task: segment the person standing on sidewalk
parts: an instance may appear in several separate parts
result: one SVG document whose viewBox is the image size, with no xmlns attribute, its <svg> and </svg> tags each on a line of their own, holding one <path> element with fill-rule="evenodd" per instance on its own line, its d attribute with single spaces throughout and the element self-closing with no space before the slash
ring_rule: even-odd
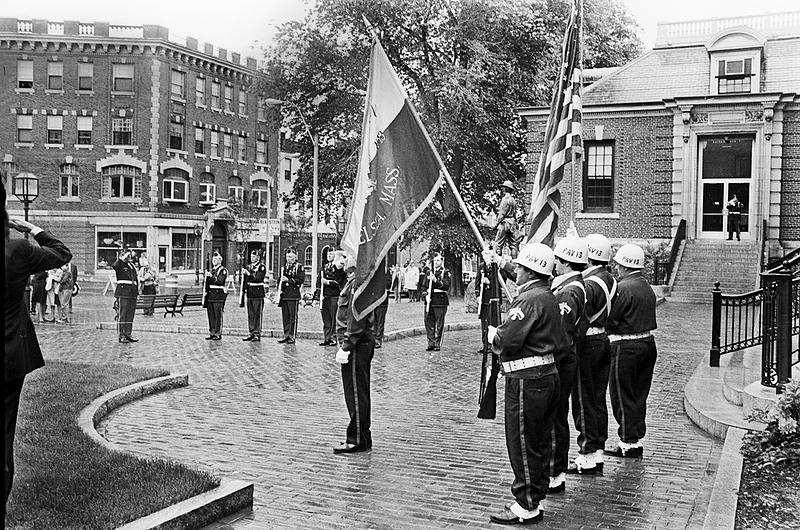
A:
<svg viewBox="0 0 800 530">
<path fill-rule="evenodd" d="M 224 306 L 227 296 L 225 289 L 228 275 L 227 269 L 221 265 L 223 261 L 222 257 L 217 251 L 212 256 L 212 271 L 206 271 L 206 287 L 207 291 L 206 295 L 207 313 L 209 325 L 209 335 L 205 340 L 221 340 L 222 337 L 221 332 L 223 324 L 223 318 Z"/>
<path fill-rule="evenodd" d="M 442 253 L 436 252 L 433 258 L 433 267 L 425 277 L 422 287 L 425 293 L 425 301 L 424 322 L 426 330 L 428 346 L 425 351 L 439 351 L 442 343 L 445 319 L 449 304 L 448 292 L 451 284 L 451 272 L 444 267 L 444 259 Z"/>
<path fill-rule="evenodd" d="M 550 435 L 556 411 L 559 388 L 559 376 L 554 359 L 566 348 L 566 340 L 558 305 L 548 283 L 554 261 L 553 251 L 544 244 L 532 243 L 522 248 L 514 260 L 518 293 L 510 307 L 505 321 L 498 327 L 489 327 L 489 344 L 500 357 L 501 369 L 505 376 L 505 423 L 506 443 L 514 478 L 510 489 L 516 501 L 508 505 L 500 513 L 489 516 L 492 522 L 503 524 L 536 524 L 544 518 L 540 504 L 548 494 L 548 465 L 551 450 Z"/>
<path fill-rule="evenodd" d="M 587 295 L 585 310 L 588 326 L 578 360 L 578 368 L 572 393 L 572 408 L 573 418 L 578 435 L 579 454 L 567 469 L 567 474 L 594 474 L 604 467 L 603 452 L 608 435 L 608 416 L 606 404 L 606 390 L 608 386 L 611 349 L 605 329 L 606 322 L 617 294 L 617 282 L 606 268 L 611 256 L 611 245 L 608 239 L 600 234 L 589 234 L 583 239 L 587 242 L 589 267 L 582 272 Z"/>
<path fill-rule="evenodd" d="M 297 262 L 297 255 L 293 247 L 290 247 L 286 254 L 286 262 L 282 269 L 282 273 L 280 281 L 281 291 L 279 294 L 280 298 L 280 306 L 282 310 L 283 331 L 284 335 L 283 339 L 276 341 L 279 343 L 286 343 L 291 344 L 295 342 L 297 330 L 299 302 L 300 302 L 300 288 L 303 284 L 305 280 L 305 273 L 302 267 Z"/>
<path fill-rule="evenodd" d="M 259 250 L 253 249 L 250 254 L 250 265 L 242 269 L 242 274 L 244 275 L 243 286 L 247 299 L 246 305 L 247 311 L 249 335 L 241 340 L 246 341 L 258 342 L 261 340 L 262 322 L 262 317 L 264 305 L 265 291 L 266 266 L 261 260 L 261 256 Z"/>
<path fill-rule="evenodd" d="M 50 233 L 27 221 L 10 219 L 4 206 L 5 260 L 5 333 L 4 356 L 4 410 L 5 422 L 4 493 L 6 505 L 12 487 L 14 474 L 14 456 L 13 449 L 20 398 L 26 375 L 45 365 L 35 330 L 24 300 L 25 290 L 30 276 L 67 263 L 71 258 L 70 250 Z M 21 233 L 30 233 L 37 244 L 25 239 L 10 239 L 10 227 Z M 5 205 L 5 190 L 1 196 Z"/>
<path fill-rule="evenodd" d="M 116 275 L 116 286 L 114 295 L 117 300 L 118 310 L 118 319 L 117 324 L 119 343 L 139 342 L 131 336 L 136 304 L 138 295 L 138 274 L 132 263 L 132 252 L 124 246 L 118 258 L 111 266 Z"/>
<path fill-rule="evenodd" d="M 139 266 L 138 277 L 142 295 L 153 295 L 157 294 L 157 273 L 150 265 L 146 256 L 142 255 L 139 259 Z M 155 310 L 151 307 L 144 310 L 144 315 L 152 316 Z"/>
<path fill-rule="evenodd" d="M 320 273 L 320 280 L 322 292 L 320 308 L 323 325 L 323 341 L 318 345 L 323 346 L 334 346 L 337 344 L 335 335 L 336 331 L 336 316 L 339 294 L 347 279 L 347 275 L 342 266 L 337 267 L 335 260 L 335 250 L 331 247 L 327 252 L 326 263 Z"/>
<path fill-rule="evenodd" d="M 608 456 L 636 458 L 643 456 L 641 441 L 646 432 L 646 402 L 650 390 L 657 354 L 656 344 L 651 332 L 656 326 L 656 297 L 651 287 L 642 274 L 645 258 L 642 248 L 632 244 L 626 244 L 619 248 L 614 257 L 615 267 L 619 278 L 618 295 L 612 307 L 606 326 L 611 347 L 611 364 L 609 389 L 613 413 L 618 424 L 620 441 L 618 447 L 603 452 Z"/>
<path fill-rule="evenodd" d="M 420 270 L 416 263 L 412 260 L 407 265 L 405 273 L 405 286 L 410 302 L 414 302 L 418 301 L 418 287 L 420 276 Z"/>
<path fill-rule="evenodd" d="M 59 320 L 67 324 L 71 323 L 71 319 L 69 307 L 72 296 L 74 283 L 69 264 L 66 264 L 61 268 L 63 272 L 60 282 L 59 296 L 60 302 L 60 315 Z"/>
<path fill-rule="evenodd" d="M 339 347 L 335 359 L 340 363 L 344 395 L 350 419 L 346 432 L 346 441 L 333 448 L 333 454 L 347 454 L 372 450 L 370 379 L 371 363 L 374 353 L 373 321 L 374 312 L 357 321 L 353 312 L 353 296 L 356 262 L 355 258 L 337 250 L 336 260 L 343 263 L 348 275 L 348 279 L 339 296 L 337 312 L 337 336 L 339 340 Z"/>
</svg>

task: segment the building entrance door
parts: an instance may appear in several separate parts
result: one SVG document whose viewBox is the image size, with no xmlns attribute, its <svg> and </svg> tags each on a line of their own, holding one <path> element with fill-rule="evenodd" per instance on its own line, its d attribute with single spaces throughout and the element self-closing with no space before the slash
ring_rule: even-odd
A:
<svg viewBox="0 0 800 530">
<path fill-rule="evenodd" d="M 749 239 L 751 231 L 749 214 L 752 173 L 752 159 L 753 141 L 752 137 L 732 136 L 725 136 L 699 140 L 699 171 L 700 175 L 698 214 L 698 238 L 707 239 L 727 239 L 730 220 L 727 205 L 735 195 L 742 204 L 740 227 L 742 239 Z"/>
</svg>

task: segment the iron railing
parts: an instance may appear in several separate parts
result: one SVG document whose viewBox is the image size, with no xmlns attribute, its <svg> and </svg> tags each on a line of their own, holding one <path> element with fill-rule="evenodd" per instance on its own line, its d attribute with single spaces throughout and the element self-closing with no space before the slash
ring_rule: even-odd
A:
<svg viewBox="0 0 800 530">
<path fill-rule="evenodd" d="M 712 345 L 710 355 L 710 366 L 719 367 L 719 359 L 721 355 L 761 344 L 763 333 L 762 328 L 761 309 L 763 294 L 763 289 L 759 289 L 746 293 L 733 295 L 721 293 L 720 282 L 716 281 L 712 293 Z"/>
<path fill-rule="evenodd" d="M 681 218 L 671 244 L 670 254 L 668 260 L 659 260 L 654 262 L 652 281 L 652 285 L 668 285 L 672 275 L 679 250 L 686 237 L 686 221 Z"/>
</svg>

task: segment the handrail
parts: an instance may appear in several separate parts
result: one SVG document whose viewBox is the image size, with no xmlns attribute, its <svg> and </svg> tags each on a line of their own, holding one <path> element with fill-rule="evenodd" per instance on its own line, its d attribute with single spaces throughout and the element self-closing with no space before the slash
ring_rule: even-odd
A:
<svg viewBox="0 0 800 530">
<path fill-rule="evenodd" d="M 767 265 L 767 269 L 763 272 L 773 273 L 778 271 L 785 267 L 788 268 L 800 264 L 800 248 L 797 248 L 784 256 L 771 261 Z"/>
<path fill-rule="evenodd" d="M 686 223 L 685 219 L 681 219 L 677 228 L 673 241 L 669 259 L 667 265 L 667 275 L 666 282 L 669 283 L 677 257 L 680 246 L 686 238 Z"/>
<path fill-rule="evenodd" d="M 760 266 L 760 270 L 763 272 L 768 266 L 767 246 L 768 228 L 768 223 L 766 219 L 762 219 L 762 231 L 761 250 L 759 258 Z"/>
</svg>

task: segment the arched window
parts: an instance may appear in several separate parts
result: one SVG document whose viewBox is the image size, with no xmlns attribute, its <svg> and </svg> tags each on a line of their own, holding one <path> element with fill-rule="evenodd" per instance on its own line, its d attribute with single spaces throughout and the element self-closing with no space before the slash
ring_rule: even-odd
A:
<svg viewBox="0 0 800 530">
<path fill-rule="evenodd" d="M 242 201 L 244 194 L 244 189 L 242 183 L 242 179 L 237 176 L 231 176 L 228 180 L 228 198 L 238 201 Z"/>
<path fill-rule="evenodd" d="M 186 171 L 176 168 L 169 168 L 164 170 L 163 187 L 163 201 L 188 203 L 189 192 L 188 187 L 188 175 Z"/>
<path fill-rule="evenodd" d="M 269 191 L 267 181 L 260 179 L 253 181 L 252 186 L 251 199 L 253 206 L 261 208 L 269 208 L 269 199 L 268 195 Z"/>
<path fill-rule="evenodd" d="M 121 199 L 126 200 L 137 199 L 141 199 L 141 172 L 137 167 L 126 165 L 115 165 L 113 166 L 108 166 L 102 169 L 101 190 L 101 197 L 107 199 Z"/>
<path fill-rule="evenodd" d="M 216 188 L 214 175 L 204 171 L 200 176 L 200 205 L 214 205 L 216 201 Z"/>
<path fill-rule="evenodd" d="M 304 254 L 304 263 L 305 267 L 312 267 L 313 263 L 313 246 L 310 245 L 306 247 Z"/>
<path fill-rule="evenodd" d="M 59 178 L 60 182 L 59 189 L 59 197 L 64 198 L 73 198 L 77 199 L 79 196 L 79 174 L 77 166 L 74 164 L 66 163 L 59 166 Z"/>
</svg>

